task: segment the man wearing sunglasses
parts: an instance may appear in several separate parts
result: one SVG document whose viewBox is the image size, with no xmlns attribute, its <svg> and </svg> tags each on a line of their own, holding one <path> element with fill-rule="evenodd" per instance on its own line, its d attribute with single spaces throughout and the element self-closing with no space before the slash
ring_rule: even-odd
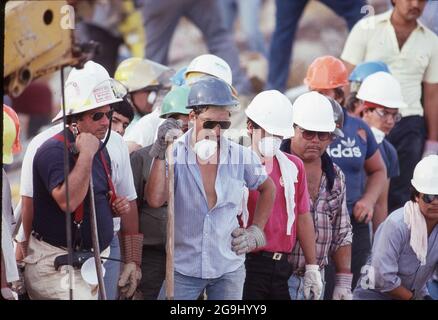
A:
<svg viewBox="0 0 438 320">
<path fill-rule="evenodd" d="M 108 252 L 111 245 L 111 258 L 113 249 L 120 251 L 113 221 L 113 215 L 122 216 L 122 243 L 127 253 L 119 285 L 123 286 L 122 292 L 133 291 L 132 287 L 140 274 L 139 269 L 141 258 L 137 256 L 136 245 L 141 244 L 142 235 L 138 234 L 137 211 L 129 201 L 135 200 L 135 188 L 132 195 L 128 187 L 122 188 L 119 179 L 113 179 L 117 175 L 124 175 L 125 180 L 129 182 L 129 174 L 121 174 L 120 163 L 115 165 L 105 148 L 97 153 L 107 132 L 112 114 L 111 104 L 121 101 L 122 92 L 118 92 L 107 72 L 102 66 L 90 61 L 80 70 L 73 68 L 65 84 L 68 131 L 69 159 L 71 172 L 69 176 L 70 204 L 76 223 L 72 223 L 72 239 L 75 250 L 89 250 L 91 246 L 91 231 L 89 219 L 90 202 L 87 196 L 89 184 L 89 177 L 93 173 L 95 199 L 100 247 L 102 251 Z M 29 157 L 23 161 L 23 170 L 27 170 L 26 177 L 33 177 L 33 186 L 22 185 L 28 191 L 22 192 L 24 240 L 29 240 L 29 254 L 25 259 L 25 278 L 29 296 L 33 299 L 68 299 L 68 288 L 62 285 L 65 273 L 54 270 L 53 258 L 66 253 L 65 213 L 66 207 L 63 156 L 64 146 L 63 134 L 58 125 L 54 126 L 34 139 L 32 148 L 25 154 Z M 73 299 L 96 299 L 96 295 L 89 285 L 83 281 L 79 270 L 75 270 Z M 108 266 L 105 282 L 109 299 L 116 299 L 120 267 L 114 268 Z M 33 159 L 33 173 L 28 173 L 28 158 Z M 118 147 L 116 152 L 123 154 L 123 150 Z M 53 136 L 46 141 L 48 132 Z M 134 280 L 128 286 L 126 280 Z M 61 119 L 59 114 L 53 121 Z M 22 253 L 26 256 L 26 245 Z M 109 137 L 118 136 L 116 132 Z M 57 133 L 52 131 L 58 127 Z M 125 196 L 125 190 L 130 193 Z M 120 194 L 116 196 L 115 191 Z"/>
<path fill-rule="evenodd" d="M 433 276 L 434 272 L 438 272 L 438 155 L 432 155 L 422 159 L 415 168 L 412 180 L 411 200 L 405 203 L 404 207 L 395 211 L 380 225 L 375 237 L 371 255 L 368 260 L 367 265 L 363 269 L 362 276 L 354 292 L 354 299 L 365 300 L 416 300 L 431 299 L 426 284 Z"/>
<path fill-rule="evenodd" d="M 390 202 L 388 211 L 388 197 L 389 187 L 391 179 L 399 176 L 400 174 L 397 152 L 393 146 L 386 138 L 396 123 L 402 119 L 398 109 L 406 108 L 407 104 L 403 100 L 400 84 L 396 78 L 387 72 L 377 72 L 365 78 L 358 91 L 357 98 L 362 102 L 360 107 L 362 118 L 369 126 L 374 135 L 384 162 L 386 167 L 387 175 L 383 192 L 380 195 L 374 208 L 373 222 L 373 231 L 375 232 L 380 224 L 387 217 L 388 213 L 397 208 Z"/>
<path fill-rule="evenodd" d="M 280 151 L 281 139 L 293 136 L 293 128 L 292 105 L 286 96 L 275 90 L 269 90 L 258 94 L 252 101 L 245 111 L 248 118 L 247 126 L 252 142 L 251 147 L 254 152 L 258 154 L 277 190 L 274 208 L 264 228 L 267 242 L 265 246 L 247 254 L 245 264 L 247 272 L 245 282 L 243 299 L 248 300 L 264 300 L 268 299 L 283 300 L 290 300 L 288 285 L 288 280 L 292 273 L 292 269 L 288 259 L 298 238 L 304 250 L 306 269 L 304 284 L 305 299 L 310 299 L 311 291 L 314 299 L 318 299 L 322 292 L 322 283 L 318 265 L 316 265 L 315 244 L 315 235 L 312 217 L 309 211 L 309 198 L 305 173 L 302 161 L 295 156 Z M 250 191 L 248 199 L 248 223 L 251 225 L 259 196 L 257 191 Z"/>
<path fill-rule="evenodd" d="M 324 270 L 329 261 L 330 256 L 334 262 L 336 272 L 334 292 L 332 298 L 336 300 L 346 300 L 351 299 L 351 256 L 352 228 L 346 204 L 346 188 L 345 177 L 339 167 L 333 163 L 326 150 L 335 137 L 334 132 L 340 132 L 341 128 L 336 128 L 332 105 L 328 98 L 316 92 L 310 92 L 299 96 L 293 105 L 294 117 L 293 121 L 295 131 L 292 139 L 284 140 L 282 150 L 294 154 L 303 161 L 307 179 L 307 184 L 310 197 L 310 212 L 312 213 L 316 237 L 316 263 L 324 279 Z M 306 263 L 305 248 L 300 240 L 292 251 L 291 261 L 294 272 L 289 280 L 289 291 L 293 300 L 303 299 L 303 282 L 305 285 L 305 275 L 304 268 Z"/>
<path fill-rule="evenodd" d="M 244 254 L 266 244 L 263 229 L 272 209 L 275 196 L 275 187 L 263 168 L 256 154 L 251 151 L 223 137 L 223 131 L 230 126 L 230 111 L 239 105 L 226 81 L 213 77 L 201 79 L 192 85 L 188 98 L 189 118 L 193 127 L 177 140 L 174 145 L 175 171 L 174 186 L 175 204 L 175 286 L 174 299 L 197 299 L 205 288 L 208 299 L 217 300 L 241 300 L 245 277 Z M 174 119 L 167 119 L 159 128 L 156 141 L 151 149 L 150 155 L 155 157 L 146 187 L 146 199 L 151 207 L 159 207 L 166 203 L 168 182 L 166 176 L 166 163 L 164 155 L 166 148 L 166 135 L 172 129 L 177 131 L 179 127 Z M 252 225 L 245 229 L 239 227 L 237 216 L 241 210 L 244 186 L 260 192 Z M 163 285 L 158 299 L 165 298 Z"/>
<path fill-rule="evenodd" d="M 142 261 L 142 278 L 139 287 L 143 299 L 148 300 L 156 300 L 165 277 L 166 263 L 166 248 L 167 203 L 158 208 L 152 208 L 148 203 L 146 199 L 145 186 L 149 179 L 149 175 L 153 158 L 148 154 L 153 146 L 147 146 L 131 153 L 130 155 L 135 187 L 138 196 L 137 200 L 140 216 L 140 230 L 144 235 Z M 184 133 L 188 130 L 189 114 L 190 110 L 186 108 L 190 89 L 186 85 L 173 88 L 164 98 L 160 118 L 163 119 L 176 119 L 181 125 L 181 129 Z"/>
</svg>

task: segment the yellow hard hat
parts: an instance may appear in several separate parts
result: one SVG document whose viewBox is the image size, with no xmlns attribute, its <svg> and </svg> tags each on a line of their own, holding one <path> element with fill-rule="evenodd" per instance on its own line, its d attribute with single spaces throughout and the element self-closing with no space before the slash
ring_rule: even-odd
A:
<svg viewBox="0 0 438 320">
<path fill-rule="evenodd" d="M 160 78 L 161 75 L 170 70 L 170 68 L 147 59 L 143 59 L 136 57 L 125 59 L 120 63 L 115 73 L 114 78 L 122 83 L 128 90 L 129 93 L 150 87 L 157 87 L 161 85 Z"/>
<path fill-rule="evenodd" d="M 3 104 L 3 164 L 9 164 L 13 162 L 13 155 L 21 151 L 21 146 L 19 138 L 20 130 L 19 120 L 17 115 L 15 111 L 7 105 Z"/>
</svg>

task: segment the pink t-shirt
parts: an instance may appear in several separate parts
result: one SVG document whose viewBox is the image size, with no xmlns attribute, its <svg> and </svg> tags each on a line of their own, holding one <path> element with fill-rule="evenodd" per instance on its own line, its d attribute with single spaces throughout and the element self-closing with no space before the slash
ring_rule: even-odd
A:
<svg viewBox="0 0 438 320">
<path fill-rule="evenodd" d="M 274 157 L 272 163 L 264 163 L 267 168 L 272 168 L 271 173 L 267 170 L 277 189 L 275 201 L 273 209 L 264 229 L 267 241 L 267 245 L 259 249 L 262 251 L 290 253 L 295 245 L 296 239 L 296 227 L 297 215 L 309 212 L 309 196 L 307 188 L 307 183 L 305 171 L 303 163 L 298 157 L 285 153 L 285 154 L 296 166 L 298 170 L 298 182 L 295 183 L 295 221 L 292 227 L 291 235 L 286 235 L 287 217 L 287 213 L 284 189 L 278 160 Z M 249 191 L 248 210 L 249 214 L 248 225 L 252 224 L 253 217 L 255 210 L 257 200 L 259 196 L 259 192 L 255 191 Z"/>
</svg>

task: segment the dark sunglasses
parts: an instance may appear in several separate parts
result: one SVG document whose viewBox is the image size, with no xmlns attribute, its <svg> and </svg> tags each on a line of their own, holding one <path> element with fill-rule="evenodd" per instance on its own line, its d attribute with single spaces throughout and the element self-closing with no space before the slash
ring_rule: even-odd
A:
<svg viewBox="0 0 438 320">
<path fill-rule="evenodd" d="M 102 119 L 105 115 L 108 119 L 111 119 L 114 111 L 112 110 L 109 111 L 105 113 L 103 112 L 98 112 L 94 113 L 91 117 L 93 121 L 98 121 Z"/>
<path fill-rule="evenodd" d="M 219 125 L 221 129 L 226 129 L 230 128 L 231 124 L 231 121 L 217 121 L 207 120 L 203 122 L 203 128 L 206 129 L 213 129 L 217 126 Z"/>
<path fill-rule="evenodd" d="M 318 139 L 321 141 L 326 141 L 333 138 L 333 134 L 330 132 L 319 132 L 306 130 L 298 126 L 296 126 L 301 132 L 304 139 L 307 140 L 313 140 L 316 135 L 318 135 Z"/>
<path fill-rule="evenodd" d="M 431 203 L 436 199 L 438 200 L 438 195 L 427 194 L 423 194 L 422 199 L 426 204 L 430 204 Z"/>
</svg>

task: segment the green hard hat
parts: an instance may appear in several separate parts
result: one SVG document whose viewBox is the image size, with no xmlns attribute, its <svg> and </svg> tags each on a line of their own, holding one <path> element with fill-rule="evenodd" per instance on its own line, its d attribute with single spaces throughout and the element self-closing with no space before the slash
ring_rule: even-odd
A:
<svg viewBox="0 0 438 320">
<path fill-rule="evenodd" d="M 167 118 L 173 114 L 181 114 L 188 115 L 190 112 L 190 110 L 186 108 L 188 101 L 188 97 L 190 90 L 189 86 L 183 85 L 184 86 L 175 87 L 167 93 L 164 98 L 161 110 L 160 118 Z"/>
</svg>

